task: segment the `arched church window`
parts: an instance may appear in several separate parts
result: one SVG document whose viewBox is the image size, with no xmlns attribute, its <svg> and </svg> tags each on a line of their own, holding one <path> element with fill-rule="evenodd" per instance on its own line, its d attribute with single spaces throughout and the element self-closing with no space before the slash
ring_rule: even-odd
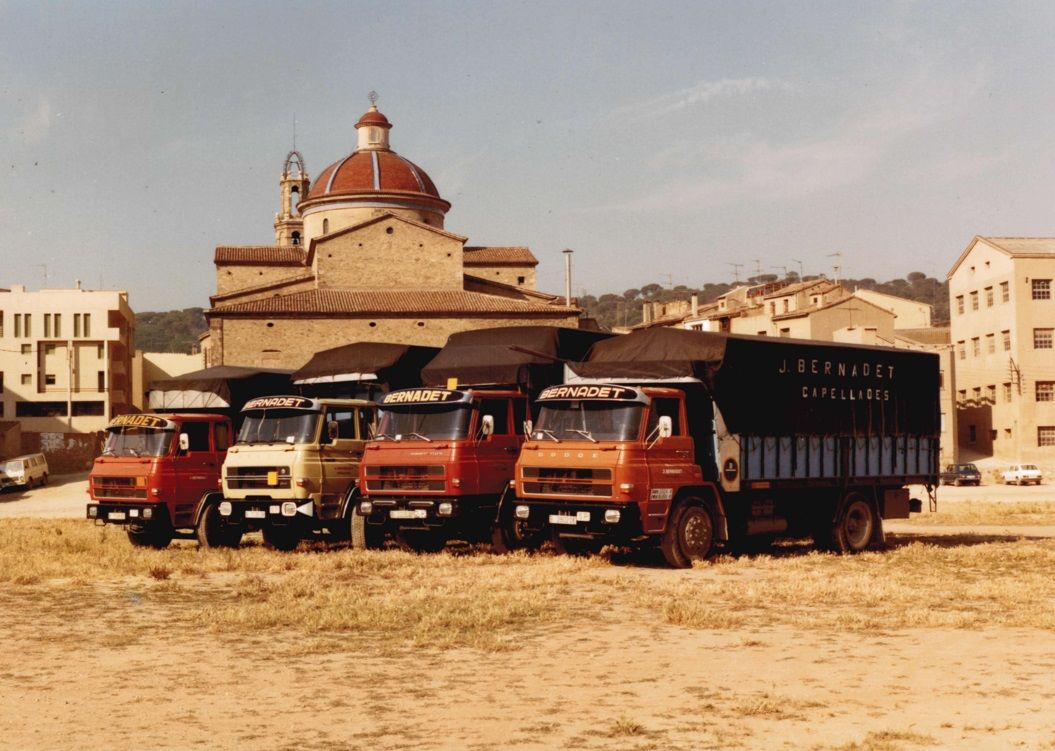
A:
<svg viewBox="0 0 1055 751">
<path fill-rule="evenodd" d="M 300 233 L 295 230 L 292 234 L 292 243 L 294 246 L 298 246 L 301 244 L 300 241 L 301 240 Z"/>
<path fill-rule="evenodd" d="M 297 215 L 297 204 L 300 202 L 299 189 L 295 186 L 291 188 L 289 213 L 292 215 Z"/>
<path fill-rule="evenodd" d="M 329 222 L 328 218 L 324 218 L 322 228 L 323 234 L 327 234 L 329 231 Z"/>
</svg>

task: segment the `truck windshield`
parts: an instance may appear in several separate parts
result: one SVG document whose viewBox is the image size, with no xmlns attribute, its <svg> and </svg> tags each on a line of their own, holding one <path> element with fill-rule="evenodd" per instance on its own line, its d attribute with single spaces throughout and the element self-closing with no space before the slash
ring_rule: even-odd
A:
<svg viewBox="0 0 1055 751">
<path fill-rule="evenodd" d="M 386 409 L 381 412 L 377 437 L 383 440 L 410 439 L 448 440 L 465 438 L 468 433 L 469 420 L 471 413 L 469 405 L 465 404 L 452 405 L 424 406 L 417 405 L 410 409 Z"/>
<path fill-rule="evenodd" d="M 594 441 L 609 440 L 631 440 L 637 438 L 640 424 L 643 405 L 639 403 L 620 403 L 604 401 L 583 401 L 571 400 L 544 403 L 532 434 L 535 439 L 578 440 Z"/>
<path fill-rule="evenodd" d="M 171 430 L 162 430 L 138 426 L 121 426 L 108 429 L 106 441 L 103 450 L 103 455 L 114 456 L 161 456 L 167 453 L 171 445 L 175 431 Z"/>
<path fill-rule="evenodd" d="M 238 435 L 237 443 L 287 443 L 291 444 L 308 443 L 314 440 L 316 427 L 320 414 L 316 412 L 307 412 L 302 410 L 280 409 L 266 409 L 247 412 Z"/>
</svg>

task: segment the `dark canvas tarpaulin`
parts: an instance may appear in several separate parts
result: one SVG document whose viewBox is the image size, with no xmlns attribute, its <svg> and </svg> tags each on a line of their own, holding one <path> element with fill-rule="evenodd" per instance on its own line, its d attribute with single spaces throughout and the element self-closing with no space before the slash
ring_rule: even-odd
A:
<svg viewBox="0 0 1055 751">
<path fill-rule="evenodd" d="M 773 339 L 671 329 L 649 329 L 599 342 L 591 350 L 585 363 L 569 365 L 578 375 L 589 378 L 649 381 L 684 378 L 698 378 L 712 396 L 732 433 L 763 435 L 828 434 L 936 435 L 940 432 L 938 355 L 929 352 L 805 340 Z"/>
<path fill-rule="evenodd" d="M 148 407 L 151 411 L 171 412 L 176 411 L 213 411 L 238 410 L 246 400 L 255 396 L 287 393 L 291 390 L 290 370 L 252 368 L 236 366 L 216 366 L 170 378 L 154 380 L 149 386 Z"/>
<path fill-rule="evenodd" d="M 355 342 L 315 353 L 309 361 L 292 375 L 292 380 L 297 384 L 351 381 L 372 381 L 396 388 L 418 385 L 422 368 L 439 352 L 439 348 L 434 347 L 378 342 Z"/>
<path fill-rule="evenodd" d="M 581 360 L 592 344 L 610 336 L 602 332 L 546 326 L 518 326 L 473 330 L 453 334 L 439 353 L 421 372 L 423 385 L 443 386 L 451 378 L 456 378 L 460 385 L 499 385 L 522 387 L 530 393 L 563 380 L 564 362 Z"/>
</svg>

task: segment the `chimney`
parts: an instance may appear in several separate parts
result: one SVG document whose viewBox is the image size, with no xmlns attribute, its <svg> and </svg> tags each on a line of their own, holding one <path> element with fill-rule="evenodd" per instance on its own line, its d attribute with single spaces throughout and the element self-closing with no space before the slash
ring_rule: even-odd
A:
<svg viewBox="0 0 1055 751">
<path fill-rule="evenodd" d="M 698 294 L 694 293 L 691 296 L 691 314 L 693 318 L 698 317 L 699 313 L 699 303 Z"/>
<path fill-rule="evenodd" d="M 571 291 L 572 287 L 571 274 L 571 256 L 574 250 L 566 249 L 561 252 L 563 252 L 565 260 L 565 296 L 566 306 L 571 307 Z"/>
<path fill-rule="evenodd" d="M 651 323 L 652 304 L 649 302 L 644 302 L 642 310 L 642 323 L 647 324 Z"/>
</svg>

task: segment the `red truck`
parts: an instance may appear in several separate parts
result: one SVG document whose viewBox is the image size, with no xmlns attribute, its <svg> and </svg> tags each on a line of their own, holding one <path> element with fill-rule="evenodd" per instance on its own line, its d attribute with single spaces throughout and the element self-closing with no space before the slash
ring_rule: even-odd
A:
<svg viewBox="0 0 1055 751">
<path fill-rule="evenodd" d="M 177 414 L 130 414 L 115 417 L 106 428 L 106 439 L 102 454 L 95 461 L 89 476 L 87 518 L 101 525 L 114 524 L 124 526 L 132 545 L 165 548 L 174 538 L 199 539 L 210 546 L 239 544 L 241 533 L 222 526 L 216 514 L 216 505 L 222 497 L 218 484 L 221 469 L 233 433 L 231 420 L 226 415 L 207 413 Z"/>
<path fill-rule="evenodd" d="M 525 326 L 474 330 L 454 334 L 421 373 L 423 387 L 393 391 L 378 400 L 379 424 L 374 440 L 366 446 L 361 465 L 359 489 L 362 495 L 353 524 L 353 545 L 376 546 L 388 535 L 396 537 L 404 546 L 417 551 L 440 550 L 451 539 L 492 542 L 502 549 L 515 545 L 520 539 L 496 522 L 531 415 L 529 409 L 530 398 L 544 387 L 563 380 L 565 361 L 581 359 L 592 344 L 608 335 L 597 332 L 541 326 Z"/>
<path fill-rule="evenodd" d="M 504 519 L 529 535 L 548 535 L 561 550 L 588 554 L 608 543 L 624 546 L 658 545 L 669 564 L 681 568 L 708 557 L 721 545 L 739 548 L 780 535 L 811 536 L 820 548 L 855 553 L 883 540 L 882 519 L 905 518 L 922 503 L 909 497 L 908 485 L 926 485 L 931 496 L 938 483 L 938 357 L 932 353 L 801 340 L 771 339 L 654 328 L 596 343 L 583 363 L 569 365 L 579 378 L 542 391 L 538 398 L 539 416 L 516 464 L 514 512 Z"/>
</svg>

